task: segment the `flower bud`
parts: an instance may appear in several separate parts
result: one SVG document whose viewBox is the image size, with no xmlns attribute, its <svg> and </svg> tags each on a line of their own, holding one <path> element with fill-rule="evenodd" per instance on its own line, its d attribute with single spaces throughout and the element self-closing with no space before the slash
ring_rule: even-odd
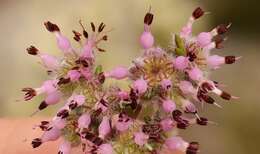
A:
<svg viewBox="0 0 260 154">
<path fill-rule="evenodd" d="M 188 57 L 180 56 L 178 56 L 174 61 L 173 63 L 175 68 L 179 70 L 183 70 L 187 68 L 189 63 Z"/>
<path fill-rule="evenodd" d="M 175 110 L 176 108 L 175 102 L 171 101 L 173 100 L 168 99 L 167 100 L 163 100 L 162 105 L 164 111 L 169 113 Z"/>
<path fill-rule="evenodd" d="M 74 82 L 78 81 L 81 76 L 81 73 L 77 70 L 72 70 L 68 71 L 67 75 L 70 79 L 70 81 Z"/>
<path fill-rule="evenodd" d="M 98 129 L 99 133 L 99 137 L 101 138 L 105 138 L 110 132 L 111 131 L 110 120 L 107 116 L 104 116 L 101 123 L 100 124 Z"/>
<path fill-rule="evenodd" d="M 209 32 L 203 32 L 199 34 L 196 39 L 199 46 L 203 48 L 210 44 L 212 40 L 212 34 Z"/>
<path fill-rule="evenodd" d="M 105 73 L 106 78 L 107 77 L 110 77 L 118 80 L 123 79 L 127 77 L 129 73 L 127 68 L 125 67 L 117 67 L 107 73 Z"/>
<path fill-rule="evenodd" d="M 101 154 L 114 154 L 114 152 L 113 148 L 111 144 L 101 144 L 98 148 L 98 152 Z"/>
<path fill-rule="evenodd" d="M 172 88 L 172 81 L 169 79 L 163 79 L 160 84 L 162 85 L 160 86 L 164 89 L 162 90 L 170 90 L 168 89 Z"/>
<path fill-rule="evenodd" d="M 182 92 L 182 93 L 187 94 L 193 94 L 196 90 L 193 86 L 191 82 L 187 81 L 183 80 L 185 81 L 180 81 L 179 86 L 179 87 Z"/>
<path fill-rule="evenodd" d="M 188 143 L 184 141 L 181 137 L 176 136 L 172 136 L 174 137 L 171 137 L 167 139 L 166 138 L 165 145 L 171 150 L 178 150 L 183 151 L 183 149 L 186 149 Z"/>
<path fill-rule="evenodd" d="M 149 136 L 142 132 L 138 132 L 134 133 L 134 142 L 140 146 L 142 146 L 147 143 L 147 142 L 149 138 Z"/>
<path fill-rule="evenodd" d="M 143 94 L 147 91 L 148 87 L 147 82 L 143 79 L 137 79 L 139 80 L 134 81 L 132 88 L 139 94 Z"/>
<path fill-rule="evenodd" d="M 60 145 L 59 149 L 58 154 L 70 154 L 71 152 L 71 143 L 67 141 L 65 141 Z"/>
<path fill-rule="evenodd" d="M 192 69 L 188 71 L 188 74 L 191 79 L 196 81 L 200 81 L 203 77 L 203 72 L 198 68 L 195 67 L 193 68 Z"/>
<path fill-rule="evenodd" d="M 81 115 L 78 120 L 78 127 L 81 128 L 88 128 L 91 121 L 90 115 L 88 113 L 84 113 L 86 114 Z"/>
<path fill-rule="evenodd" d="M 140 39 L 140 43 L 144 49 L 148 49 L 152 47 L 153 47 L 154 42 L 154 38 L 150 31 L 144 31 L 141 35 Z"/>
</svg>

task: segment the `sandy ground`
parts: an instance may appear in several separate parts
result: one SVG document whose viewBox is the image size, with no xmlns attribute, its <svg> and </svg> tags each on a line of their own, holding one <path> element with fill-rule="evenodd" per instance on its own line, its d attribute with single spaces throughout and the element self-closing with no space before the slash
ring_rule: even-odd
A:
<svg viewBox="0 0 260 154">
<path fill-rule="evenodd" d="M 39 123 L 42 120 L 46 120 L 49 118 L 42 118 L 36 117 L 38 118 L 32 118 L 0 118 L 0 154 L 57 154 L 58 146 L 58 145 L 60 141 L 50 142 L 46 143 L 35 149 L 31 148 L 31 143 L 32 139 L 33 139 L 40 136 L 41 132 L 38 128 L 37 130 L 33 129 L 34 125 Z M 165 150 L 164 154 L 182 154 L 178 152 L 170 153 L 172 152 L 166 152 Z M 74 150 L 73 154 L 78 154 L 81 152 L 75 151 Z"/>
<path fill-rule="evenodd" d="M 3 118 L 5 119 L 0 119 L 0 153 L 3 154 L 55 154 L 57 153 L 58 143 L 60 141 L 50 143 L 46 143 L 36 149 L 33 149 L 30 144 L 32 139 L 37 137 L 41 134 L 40 130 L 33 130 L 33 125 L 37 124 L 41 120 L 46 119 L 44 118 L 29 118 L 23 119 Z"/>
</svg>

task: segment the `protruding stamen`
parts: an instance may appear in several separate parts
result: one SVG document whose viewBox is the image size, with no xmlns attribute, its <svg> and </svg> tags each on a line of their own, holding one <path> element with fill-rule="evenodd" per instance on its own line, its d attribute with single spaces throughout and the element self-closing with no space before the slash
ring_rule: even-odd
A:
<svg viewBox="0 0 260 154">
<path fill-rule="evenodd" d="M 91 27 L 93 32 L 95 32 L 95 28 L 96 29 L 94 24 L 95 23 L 91 22 Z"/>
<path fill-rule="evenodd" d="M 37 55 L 39 50 L 34 46 L 31 45 L 31 46 L 26 49 L 28 53 L 28 54 L 33 55 Z"/>
<path fill-rule="evenodd" d="M 55 24 L 54 24 L 49 21 L 45 22 L 44 24 L 46 28 L 49 32 L 56 32 L 60 31 L 59 27 Z"/>
<path fill-rule="evenodd" d="M 31 100 L 35 95 L 36 97 L 37 93 L 35 89 L 31 88 L 23 88 L 22 91 L 26 93 L 25 94 L 24 100 L 26 101 Z"/>
<path fill-rule="evenodd" d="M 144 23 L 148 25 L 151 25 L 153 20 L 153 14 L 149 12 L 145 15 L 144 19 Z"/>
<path fill-rule="evenodd" d="M 188 147 L 186 151 L 186 154 L 197 154 L 199 149 L 199 143 L 197 142 L 191 142 Z"/>
<path fill-rule="evenodd" d="M 228 64 L 232 64 L 236 61 L 240 59 L 241 57 L 230 56 L 226 56 L 225 59 L 225 63 Z"/>
<path fill-rule="evenodd" d="M 98 30 L 99 33 L 102 32 L 105 27 L 105 24 L 103 22 L 99 25 Z"/>
<path fill-rule="evenodd" d="M 221 35 L 227 32 L 230 27 L 231 27 L 231 23 L 227 24 L 222 24 L 217 27 L 217 32 L 220 36 Z"/>
<path fill-rule="evenodd" d="M 192 15 L 194 19 L 197 19 L 204 15 L 205 12 L 199 7 L 197 8 L 193 11 Z"/>
<path fill-rule="evenodd" d="M 42 143 L 41 139 L 40 138 L 36 138 L 32 140 L 34 141 L 31 142 L 32 147 L 35 148 L 39 147 Z"/>
<path fill-rule="evenodd" d="M 72 32 L 74 33 L 74 37 L 73 37 L 75 41 L 79 42 L 81 40 L 80 36 L 81 38 L 81 34 L 78 32 L 74 30 Z"/>
</svg>

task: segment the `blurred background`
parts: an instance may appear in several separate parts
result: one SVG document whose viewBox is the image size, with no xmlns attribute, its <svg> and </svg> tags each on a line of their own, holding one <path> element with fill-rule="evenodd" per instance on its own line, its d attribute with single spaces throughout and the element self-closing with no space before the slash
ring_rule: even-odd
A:
<svg viewBox="0 0 260 154">
<path fill-rule="evenodd" d="M 19 118 L 28 117 L 37 107 L 42 98 L 38 97 L 32 101 L 27 103 L 15 101 L 23 98 L 20 89 L 27 86 L 38 87 L 47 76 L 43 68 L 38 64 L 38 60 L 34 57 L 27 55 L 25 49 L 32 44 L 44 51 L 54 55 L 61 55 L 57 48 L 54 36 L 45 30 L 43 22 L 49 20 L 58 24 L 64 34 L 71 38 L 73 37 L 71 30 L 81 30 L 78 22 L 80 18 L 86 25 L 92 21 L 96 23 L 104 22 L 109 27 L 114 29 L 109 35 L 109 41 L 102 46 L 108 51 L 98 57 L 98 62 L 104 64 L 105 69 L 110 69 L 119 64 L 127 66 L 131 63 L 131 59 L 139 55 L 140 50 L 138 42 L 138 38 L 143 29 L 143 16 L 151 4 L 155 18 L 153 26 L 153 32 L 156 37 L 156 43 L 166 48 L 171 39 L 171 33 L 179 32 L 180 28 L 185 24 L 192 11 L 198 6 L 211 13 L 205 16 L 196 23 L 194 29 L 195 33 L 202 31 L 209 31 L 217 25 L 223 23 L 232 22 L 232 28 L 228 35 L 228 39 L 225 43 L 225 49 L 214 52 L 220 55 L 239 55 L 243 57 L 239 62 L 234 65 L 225 66 L 221 69 L 214 72 L 211 76 L 216 80 L 228 85 L 225 89 L 241 99 L 228 102 L 220 100 L 223 107 L 225 108 L 221 109 L 211 106 L 206 106 L 206 109 L 201 110 L 201 115 L 206 116 L 211 120 L 219 124 L 206 127 L 193 127 L 181 133 L 190 141 L 199 141 L 201 144 L 201 150 L 200 154 L 230 154 L 234 153 L 239 154 L 259 154 L 260 150 L 257 146 L 260 144 L 260 116 L 259 112 L 260 106 L 260 54 L 259 50 L 260 46 L 260 40 L 259 1 L 255 0 L 156 0 L 48 0 L 41 1 L 37 0 L 0 0 L 0 58 L 0 68 L 1 72 L 0 79 L 0 118 Z M 52 116 L 56 109 L 51 106 L 48 110 L 38 114 L 40 116 Z M 0 134 L 5 132 L 1 131 Z"/>
</svg>

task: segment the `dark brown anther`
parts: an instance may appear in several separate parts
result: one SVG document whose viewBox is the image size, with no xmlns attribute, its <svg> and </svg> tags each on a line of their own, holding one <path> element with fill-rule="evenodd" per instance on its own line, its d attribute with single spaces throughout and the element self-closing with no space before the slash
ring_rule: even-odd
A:
<svg viewBox="0 0 260 154">
<path fill-rule="evenodd" d="M 34 46 L 31 45 L 31 46 L 26 49 L 28 54 L 33 55 L 37 55 L 39 50 Z"/>
<path fill-rule="evenodd" d="M 207 103 L 210 104 L 214 104 L 215 102 L 215 100 L 211 97 L 207 95 L 202 95 L 202 99 Z"/>
<path fill-rule="evenodd" d="M 83 36 L 87 39 L 88 38 L 88 34 L 86 30 L 83 30 Z"/>
<path fill-rule="evenodd" d="M 230 100 L 232 96 L 226 92 L 224 91 L 223 90 L 220 96 L 222 96 L 220 97 L 226 100 Z"/>
<path fill-rule="evenodd" d="M 72 31 L 74 35 L 74 37 L 73 37 L 75 41 L 79 42 L 81 40 L 80 36 L 81 38 L 81 34 L 78 32 L 74 30 Z"/>
<path fill-rule="evenodd" d="M 203 82 L 200 87 L 201 87 L 201 90 L 205 93 L 209 92 L 207 91 L 212 91 L 214 88 L 212 85 L 207 82 Z"/>
<path fill-rule="evenodd" d="M 197 8 L 193 11 L 192 15 L 194 19 L 197 19 L 204 15 L 205 12 L 199 7 Z"/>
<path fill-rule="evenodd" d="M 177 128 L 182 129 L 186 129 L 189 125 L 190 124 L 186 121 L 181 121 L 183 122 L 177 122 Z"/>
<path fill-rule="evenodd" d="M 45 109 L 48 105 L 45 101 L 42 101 L 38 108 L 40 110 L 41 110 Z"/>
<path fill-rule="evenodd" d="M 206 126 L 208 123 L 208 119 L 203 117 L 198 118 L 200 119 L 197 118 L 196 120 L 197 124 L 204 126 Z"/>
<path fill-rule="evenodd" d="M 107 41 L 108 40 L 108 36 L 106 35 L 105 35 L 101 38 L 105 41 Z"/>
<path fill-rule="evenodd" d="M 58 82 L 57 84 L 59 85 L 66 84 L 70 82 L 70 78 L 65 78 L 61 77 Z"/>
<path fill-rule="evenodd" d="M 102 32 L 105 27 L 105 25 L 102 21 L 102 24 L 101 22 L 98 28 L 98 31 L 99 33 Z"/>
<path fill-rule="evenodd" d="M 59 27 L 55 24 L 54 24 L 49 21 L 45 22 L 44 24 L 46 28 L 49 32 L 55 32 L 60 31 Z"/>
<path fill-rule="evenodd" d="M 146 124 L 142 126 L 142 130 L 145 134 L 149 135 L 149 138 L 152 139 L 156 139 L 160 138 L 160 134 L 162 131 L 161 125 L 159 124 Z"/>
<path fill-rule="evenodd" d="M 232 64 L 236 61 L 236 57 L 234 56 L 226 56 L 225 59 L 225 63 L 228 64 Z"/>
<path fill-rule="evenodd" d="M 61 110 L 61 111 L 57 113 L 57 117 L 61 117 L 63 119 L 69 116 L 69 111 L 66 109 L 65 109 Z"/>
<path fill-rule="evenodd" d="M 42 143 L 41 139 L 40 138 L 36 138 L 32 140 L 34 141 L 31 142 L 32 147 L 35 148 L 39 147 Z"/>
<path fill-rule="evenodd" d="M 85 60 L 81 60 L 81 64 L 85 67 L 88 67 L 89 65 L 87 61 Z"/>
<path fill-rule="evenodd" d="M 108 107 L 108 102 L 106 101 L 102 98 L 100 101 L 100 102 L 103 106 Z"/>
<path fill-rule="evenodd" d="M 182 114 L 183 113 L 179 110 L 174 110 L 172 113 L 172 115 L 174 119 L 178 117 L 179 118 Z"/>
<path fill-rule="evenodd" d="M 148 25 L 151 25 L 153 20 L 153 14 L 152 14 L 148 12 L 145 16 L 144 19 L 144 23 Z"/>
<path fill-rule="evenodd" d="M 99 52 L 106 52 L 106 50 L 101 48 L 97 48 Z"/>
<path fill-rule="evenodd" d="M 216 49 L 222 49 L 223 47 L 222 43 L 223 43 L 225 39 L 222 37 L 218 35 L 218 37 L 217 35 L 214 39 L 214 41 L 216 45 Z"/>
<path fill-rule="evenodd" d="M 77 103 L 71 103 L 70 105 L 69 103 L 69 108 L 72 110 L 76 108 L 78 106 Z"/>
<path fill-rule="evenodd" d="M 93 32 L 95 32 L 95 26 L 93 22 L 91 22 L 91 27 Z"/>
<path fill-rule="evenodd" d="M 103 141 L 100 137 L 96 137 L 93 141 L 94 144 L 98 146 L 100 146 L 103 142 Z"/>
<path fill-rule="evenodd" d="M 199 149 L 199 143 L 197 142 L 191 142 L 188 147 L 186 151 L 186 154 L 197 154 Z"/>
<path fill-rule="evenodd" d="M 26 93 L 25 94 L 24 100 L 26 101 L 30 100 L 35 96 L 37 95 L 36 91 L 32 88 L 23 88 L 22 91 Z"/>
<path fill-rule="evenodd" d="M 217 27 L 217 32 L 220 36 L 221 35 L 227 32 L 231 25 L 231 23 L 227 24 L 222 24 Z"/>
<path fill-rule="evenodd" d="M 102 85 L 104 83 L 106 78 L 105 77 L 104 73 L 102 72 L 98 74 L 98 80 Z"/>
<path fill-rule="evenodd" d="M 189 61 L 192 62 L 197 58 L 197 55 L 193 52 L 188 52 L 187 55 L 189 57 Z"/>
</svg>

